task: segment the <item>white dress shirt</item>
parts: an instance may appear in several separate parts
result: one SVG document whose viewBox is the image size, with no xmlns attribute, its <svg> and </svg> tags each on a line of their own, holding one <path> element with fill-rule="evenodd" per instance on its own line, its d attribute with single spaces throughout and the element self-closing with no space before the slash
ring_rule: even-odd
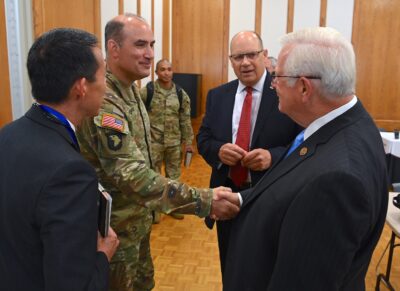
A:
<svg viewBox="0 0 400 291">
<path fill-rule="evenodd" d="M 323 126 L 337 117 L 341 115 L 353 107 L 357 102 L 357 97 L 354 95 L 352 99 L 347 103 L 330 112 L 319 118 L 315 120 L 305 129 L 304 136 L 304 140 L 305 140 L 309 137 L 315 132 Z"/>
<path fill-rule="evenodd" d="M 235 97 L 235 101 L 234 106 L 232 117 L 232 143 L 235 143 L 236 141 L 241 114 L 244 101 L 246 94 L 246 87 L 239 79 L 239 83 Z M 251 143 L 253 134 L 261 101 L 264 84 L 266 78 L 267 72 L 265 71 L 259 81 L 253 86 L 252 97 L 251 120 L 251 126 L 250 145 Z"/>
</svg>

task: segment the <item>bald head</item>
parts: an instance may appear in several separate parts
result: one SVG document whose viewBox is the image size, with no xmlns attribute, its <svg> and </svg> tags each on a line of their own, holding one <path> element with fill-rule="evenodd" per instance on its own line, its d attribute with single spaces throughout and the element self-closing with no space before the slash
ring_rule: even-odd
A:
<svg viewBox="0 0 400 291">
<path fill-rule="evenodd" d="M 234 35 L 231 41 L 230 48 L 231 54 L 235 54 L 233 53 L 233 49 L 237 44 L 239 42 L 248 42 L 246 41 L 253 42 L 257 42 L 259 46 L 259 50 L 263 49 L 263 43 L 261 38 L 256 32 L 252 31 L 242 31 Z"/>
<path fill-rule="evenodd" d="M 132 13 L 124 13 L 126 14 L 119 15 L 110 20 L 106 25 L 105 30 L 105 45 L 106 53 L 108 49 L 107 46 L 108 41 L 111 39 L 121 45 L 125 37 L 123 30 L 127 24 L 138 25 L 144 25 L 149 26 L 146 20 L 140 16 Z"/>
<path fill-rule="evenodd" d="M 230 46 L 231 53 L 230 58 L 232 67 L 239 80 L 246 86 L 254 86 L 262 77 L 265 71 L 265 64 L 268 54 L 266 49 L 263 49 L 262 41 L 258 34 L 253 31 L 243 31 L 238 33 L 232 38 Z"/>
</svg>

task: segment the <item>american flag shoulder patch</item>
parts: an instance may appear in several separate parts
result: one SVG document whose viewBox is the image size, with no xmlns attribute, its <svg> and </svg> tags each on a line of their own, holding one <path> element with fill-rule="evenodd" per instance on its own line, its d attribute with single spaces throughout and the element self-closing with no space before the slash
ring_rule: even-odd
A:
<svg viewBox="0 0 400 291">
<path fill-rule="evenodd" d="M 124 130 L 124 120 L 117 116 L 112 114 L 106 113 L 104 113 L 101 118 L 101 125 L 102 127 L 111 128 L 121 132 L 125 131 Z"/>
</svg>

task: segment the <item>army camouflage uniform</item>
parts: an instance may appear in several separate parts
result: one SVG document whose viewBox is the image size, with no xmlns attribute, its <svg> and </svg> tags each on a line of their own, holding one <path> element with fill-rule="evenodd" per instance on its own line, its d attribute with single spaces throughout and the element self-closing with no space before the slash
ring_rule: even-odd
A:
<svg viewBox="0 0 400 291">
<path fill-rule="evenodd" d="M 207 216 L 210 212 L 212 196 L 212 189 L 197 189 L 163 177 L 151 169 L 151 162 L 149 145 L 150 139 L 150 131 L 147 113 L 136 86 L 126 88 L 111 73 L 107 71 L 107 88 L 105 98 L 98 116 L 85 120 L 77 132 L 82 153 L 96 169 L 97 174 L 102 184 L 113 197 L 113 206 L 111 218 L 111 225 L 117 234 L 120 241 L 120 245 L 111 262 L 110 290 L 151 290 L 154 286 L 154 272 L 150 252 L 149 242 L 152 220 L 151 209 L 168 213 L 174 211 L 184 214 L 194 214 L 200 217 Z"/>
<path fill-rule="evenodd" d="M 161 87 L 157 79 L 154 83 L 154 92 L 148 112 L 150 120 L 151 133 L 152 157 L 154 168 L 157 172 L 161 172 L 162 163 L 165 162 L 165 169 L 166 177 L 177 180 L 181 174 L 182 149 L 181 144 L 191 145 L 194 136 L 190 116 L 190 99 L 186 92 L 182 89 L 182 104 L 180 104 L 175 84 L 169 89 L 165 89 Z M 142 99 L 146 104 L 147 96 L 147 88 L 143 87 L 140 91 Z"/>
</svg>

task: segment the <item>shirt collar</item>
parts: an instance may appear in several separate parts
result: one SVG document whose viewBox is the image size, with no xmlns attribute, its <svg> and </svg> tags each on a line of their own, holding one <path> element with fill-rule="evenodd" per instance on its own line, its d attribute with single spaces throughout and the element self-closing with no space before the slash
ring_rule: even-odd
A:
<svg viewBox="0 0 400 291">
<path fill-rule="evenodd" d="M 74 125 L 68 118 L 63 115 L 74 132 L 76 132 L 76 129 Z M 37 100 L 36 103 L 36 104 L 41 105 Z"/>
<path fill-rule="evenodd" d="M 352 99 L 347 103 L 333 110 L 321 117 L 315 120 L 305 129 L 304 136 L 304 140 L 305 140 L 309 137 L 315 132 L 323 126 L 337 117 L 341 115 L 353 107 L 357 102 L 357 97 L 354 95 Z"/>
</svg>

